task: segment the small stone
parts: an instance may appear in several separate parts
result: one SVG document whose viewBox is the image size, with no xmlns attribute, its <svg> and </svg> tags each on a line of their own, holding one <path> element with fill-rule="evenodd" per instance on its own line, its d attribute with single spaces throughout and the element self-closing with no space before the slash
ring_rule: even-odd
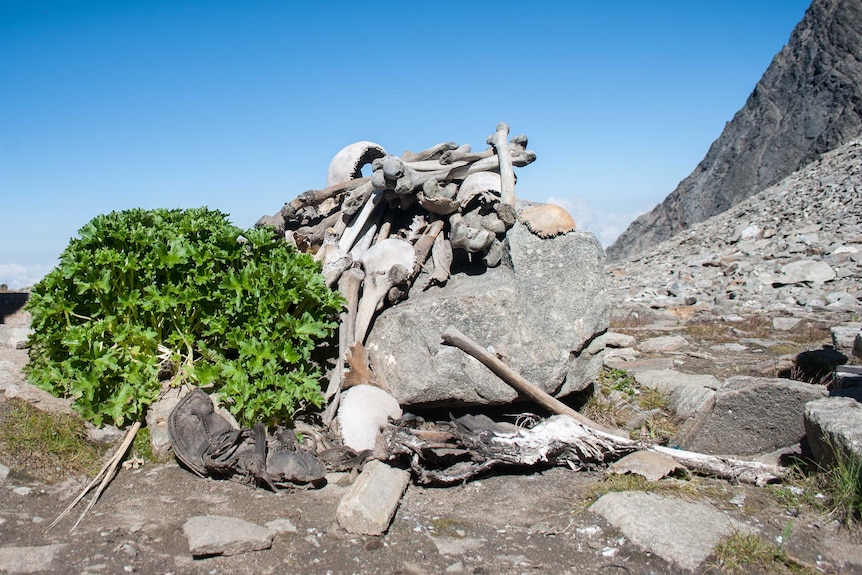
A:
<svg viewBox="0 0 862 575">
<path fill-rule="evenodd" d="M 644 477 L 649 481 L 657 481 L 684 469 L 677 461 L 668 456 L 659 453 L 648 451 L 636 451 L 624 457 L 610 465 L 609 470 L 611 473 L 620 474 L 633 473 Z"/>
<path fill-rule="evenodd" d="M 260 526 L 237 518 L 222 516 L 196 516 L 189 519 L 183 526 L 183 530 L 188 540 L 190 551 L 193 557 L 198 557 L 220 555 L 226 556 L 270 548 L 272 544 L 273 534 L 269 529 Z"/>
<path fill-rule="evenodd" d="M 670 336 L 663 336 L 647 339 L 638 345 L 638 349 L 645 352 L 665 352 L 676 351 L 685 347 L 690 343 L 683 337 L 676 335 Z"/>
<path fill-rule="evenodd" d="M 373 460 L 366 464 L 362 472 L 340 501 L 335 515 L 340 526 L 349 532 L 370 535 L 381 535 L 387 530 L 410 478 L 409 472 L 392 467 L 378 460 Z"/>
<path fill-rule="evenodd" d="M 297 528 L 289 519 L 283 518 L 270 521 L 265 524 L 267 528 L 276 534 L 291 533 L 297 533 Z"/>
<path fill-rule="evenodd" d="M 41 546 L 0 547 L 0 570 L 9 573 L 20 574 L 51 571 L 52 565 L 55 558 L 66 546 L 65 544 L 54 544 Z"/>
</svg>

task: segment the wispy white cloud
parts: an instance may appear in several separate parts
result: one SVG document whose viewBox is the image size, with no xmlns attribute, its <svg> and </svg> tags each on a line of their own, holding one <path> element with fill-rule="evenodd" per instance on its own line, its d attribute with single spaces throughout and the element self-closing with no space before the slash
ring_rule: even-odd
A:
<svg viewBox="0 0 862 575">
<path fill-rule="evenodd" d="M 31 286 L 41 280 L 50 270 L 52 266 L 44 265 L 23 265 L 22 264 L 0 264 L 0 284 L 6 284 L 9 290 L 17 290 Z"/>
<path fill-rule="evenodd" d="M 610 246 L 632 221 L 645 212 L 636 210 L 628 211 L 610 211 L 594 208 L 588 200 L 576 195 L 566 197 L 549 197 L 546 202 L 558 205 L 566 209 L 575 219 L 578 229 L 591 232 L 596 236 L 604 248 Z"/>
</svg>

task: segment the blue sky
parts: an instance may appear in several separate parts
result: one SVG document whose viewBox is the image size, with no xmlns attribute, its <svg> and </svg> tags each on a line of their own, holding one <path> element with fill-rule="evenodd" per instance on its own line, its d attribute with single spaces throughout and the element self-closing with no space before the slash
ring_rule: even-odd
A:
<svg viewBox="0 0 862 575">
<path fill-rule="evenodd" d="M 746 98 L 805 12 L 809 0 L 662 0 L 438 2 L 184 1 L 1 0 L 0 13 L 0 282 L 17 288 L 34 282 L 52 267 L 70 239 L 91 217 L 117 209 L 208 206 L 229 213 L 234 223 L 245 228 L 305 190 L 324 186 L 329 159 L 345 144 L 370 139 L 395 154 L 451 140 L 481 149 L 499 121 L 509 122 L 513 134 L 526 134 L 539 159 L 518 171 L 518 196 L 566 205 L 578 223 L 608 246 L 633 218 L 659 204 L 696 165 Z"/>
</svg>

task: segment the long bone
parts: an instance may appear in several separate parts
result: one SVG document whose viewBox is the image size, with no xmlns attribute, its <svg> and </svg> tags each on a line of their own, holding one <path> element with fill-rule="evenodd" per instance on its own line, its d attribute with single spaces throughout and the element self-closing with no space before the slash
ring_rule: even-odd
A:
<svg viewBox="0 0 862 575">
<path fill-rule="evenodd" d="M 339 333 L 339 352 L 336 364 L 331 374 L 325 396 L 326 400 L 332 398 L 332 401 L 324 414 L 324 422 L 328 425 L 333 419 L 338 407 L 341 387 L 343 379 L 344 367 L 344 359 L 348 349 L 354 340 L 356 316 L 360 290 L 364 277 L 364 272 L 359 268 L 353 267 L 343 273 L 338 282 L 338 289 L 347 301 L 344 311 L 340 314 Z"/>
<path fill-rule="evenodd" d="M 301 194 L 296 198 L 285 204 L 280 211 L 281 215 L 287 220 L 293 219 L 297 211 L 304 207 L 312 205 L 317 205 L 330 198 L 332 198 L 343 192 L 352 190 L 369 181 L 369 178 L 364 177 L 351 180 L 346 180 L 320 190 L 309 190 Z"/>
<path fill-rule="evenodd" d="M 408 278 L 412 270 L 415 257 L 414 245 L 404 240 L 390 237 L 373 245 L 359 258 L 366 276 L 363 285 L 363 292 L 358 304 L 354 336 L 354 340 L 363 344 L 374 314 L 392 286 Z"/>
<path fill-rule="evenodd" d="M 494 134 L 487 139 L 487 143 L 494 147 L 498 159 L 501 182 L 501 201 L 505 204 L 514 206 L 515 200 L 515 180 L 512 161 L 509 152 L 507 141 L 509 130 L 509 125 L 501 121 L 498 125 Z"/>
<path fill-rule="evenodd" d="M 345 253 L 350 251 L 356 241 L 366 229 L 370 219 L 376 208 L 382 201 L 385 194 L 385 190 L 373 190 L 360 211 L 353 216 L 353 218 L 344 230 L 339 241 L 339 248 Z"/>
<path fill-rule="evenodd" d="M 495 154 L 494 148 L 490 147 L 481 152 L 471 152 L 471 147 L 467 144 L 457 149 L 446 152 L 441 156 L 440 161 L 441 164 L 451 164 L 459 161 L 463 161 L 471 163 L 480 160 L 491 157 Z"/>
<path fill-rule="evenodd" d="M 405 162 L 415 162 L 437 158 L 447 151 L 458 149 L 458 145 L 454 142 L 444 142 L 431 147 L 425 150 L 415 153 L 408 151 L 402 152 L 401 159 Z"/>
</svg>

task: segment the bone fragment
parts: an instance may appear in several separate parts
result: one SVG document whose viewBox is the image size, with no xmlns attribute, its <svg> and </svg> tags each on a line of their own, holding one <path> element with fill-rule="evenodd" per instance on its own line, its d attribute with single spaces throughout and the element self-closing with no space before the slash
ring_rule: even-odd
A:
<svg viewBox="0 0 862 575">
<path fill-rule="evenodd" d="M 470 145 L 464 145 L 455 150 L 450 151 L 443 154 L 440 159 L 440 164 L 450 164 L 461 161 L 470 163 L 487 158 L 491 157 L 495 154 L 493 146 L 481 152 L 472 153 Z"/>
<path fill-rule="evenodd" d="M 478 196 L 491 194 L 497 196 L 501 193 L 502 185 L 500 174 L 484 171 L 471 174 L 466 177 L 460 185 L 456 199 L 462 207 L 466 207 L 472 200 Z"/>
<path fill-rule="evenodd" d="M 376 208 L 382 201 L 384 194 L 384 190 L 374 190 L 359 212 L 353 216 L 353 218 L 344 230 L 339 242 L 339 248 L 345 253 L 350 251 L 356 241 L 366 229 L 366 225 L 369 221 Z"/>
<path fill-rule="evenodd" d="M 430 224 L 425 231 L 423 235 L 419 237 L 414 245 L 415 253 L 413 272 L 414 277 L 418 275 L 429 255 L 438 236 L 443 229 L 444 223 L 441 219 Z"/>
<path fill-rule="evenodd" d="M 342 212 L 347 216 L 352 216 L 363 207 L 376 189 L 384 189 L 375 187 L 374 176 L 369 181 L 350 191 L 346 196 L 342 204 Z"/>
<path fill-rule="evenodd" d="M 407 241 L 397 238 L 388 238 L 371 246 L 362 256 L 360 260 L 365 274 L 365 280 L 363 286 L 363 292 L 358 305 L 355 331 L 354 335 L 355 341 L 364 342 L 369 327 L 374 314 L 381 305 L 390 288 L 400 282 L 406 280 L 412 270 L 415 253 L 413 245 Z"/>
<path fill-rule="evenodd" d="M 457 149 L 458 145 L 453 142 L 444 142 L 422 151 L 415 153 L 408 151 L 402 152 L 401 159 L 405 162 L 417 162 L 431 159 L 438 158 L 444 153 L 448 151 Z"/>
<path fill-rule="evenodd" d="M 344 272 L 338 281 L 338 290 L 346 299 L 345 309 L 341 313 L 339 319 L 339 352 L 335 367 L 331 374 L 325 396 L 327 400 L 338 395 L 341 387 L 344 368 L 344 359 L 349 346 L 354 341 L 355 321 L 361 285 L 364 278 L 364 273 L 361 269 L 353 267 Z M 330 421 L 338 405 L 330 413 Z"/>
<path fill-rule="evenodd" d="M 434 268 L 432 273 L 425 285 L 424 284 L 423 290 L 427 289 L 433 285 L 440 285 L 446 282 L 451 274 L 451 266 L 453 258 L 451 245 L 443 234 L 438 234 L 433 245 L 431 255 Z"/>
<path fill-rule="evenodd" d="M 369 178 L 358 178 L 353 180 L 346 180 L 320 190 L 309 190 L 301 194 L 296 198 L 282 207 L 281 212 L 282 216 L 287 220 L 293 219 L 297 211 L 304 207 L 312 205 L 317 205 L 328 199 L 332 198 L 343 192 L 357 187 L 369 181 Z"/>
<path fill-rule="evenodd" d="M 326 183 L 327 188 L 349 180 L 360 178 L 362 167 L 370 163 L 375 159 L 385 156 L 386 152 L 382 147 L 375 143 L 367 141 L 361 141 L 346 146 L 335 155 L 329 165 Z"/>
</svg>

